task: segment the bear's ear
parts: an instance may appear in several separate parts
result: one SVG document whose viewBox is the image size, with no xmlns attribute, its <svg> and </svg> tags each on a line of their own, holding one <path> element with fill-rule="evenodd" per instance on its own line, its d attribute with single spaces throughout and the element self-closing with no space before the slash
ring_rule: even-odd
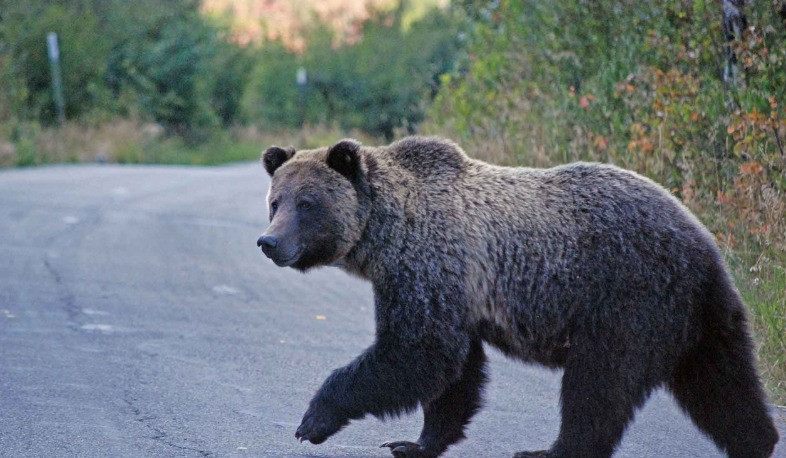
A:
<svg viewBox="0 0 786 458">
<path fill-rule="evenodd" d="M 283 148 L 276 146 L 272 146 L 263 152 L 262 157 L 262 161 L 266 170 L 271 177 L 274 174 L 275 170 L 288 160 L 295 154 L 295 150 L 293 147 Z"/>
<path fill-rule="evenodd" d="M 348 179 L 353 182 L 362 175 L 361 165 L 360 150 L 361 144 L 357 141 L 353 139 L 345 139 L 340 141 L 329 149 L 327 155 L 327 162 L 328 166 L 335 170 Z"/>
</svg>

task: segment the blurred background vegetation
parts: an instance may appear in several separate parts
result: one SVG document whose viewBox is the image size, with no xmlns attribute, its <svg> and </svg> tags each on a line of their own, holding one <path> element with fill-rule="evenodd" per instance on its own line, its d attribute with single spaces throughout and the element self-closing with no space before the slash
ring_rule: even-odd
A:
<svg viewBox="0 0 786 458">
<path fill-rule="evenodd" d="M 457 140 L 472 156 L 500 164 L 546 166 L 577 160 L 609 162 L 638 171 L 665 185 L 705 222 L 718 239 L 753 315 L 761 369 L 775 400 L 786 405 L 786 102 L 786 0 L 665 0 L 657 3 L 626 0 L 525 1 L 487 0 L 289 0 L 137 0 L 0 0 L 0 167 L 74 161 L 211 164 L 257 158 L 260 150 L 273 143 L 311 148 L 349 135 L 376 145 L 410 133 L 439 134 Z M 56 115 L 45 38 L 52 30 L 59 35 L 67 120 L 61 126 Z M 298 69 L 305 71 L 305 84 L 296 84 Z"/>
<path fill-rule="evenodd" d="M 459 46 L 459 11 L 438 0 L 414 3 L 391 1 L 258 1 L 126 0 L 0 0 L 0 133 L 1 165 L 31 165 L 54 161 L 180 162 L 213 163 L 255 157 L 265 140 L 275 138 L 282 142 L 318 144 L 345 131 L 364 138 L 393 140 L 395 129 L 414 133 L 439 87 L 441 75 L 454 70 Z M 59 38 L 67 123 L 58 127 L 45 36 L 52 30 Z M 297 69 L 305 70 L 305 85 L 296 84 Z"/>
</svg>

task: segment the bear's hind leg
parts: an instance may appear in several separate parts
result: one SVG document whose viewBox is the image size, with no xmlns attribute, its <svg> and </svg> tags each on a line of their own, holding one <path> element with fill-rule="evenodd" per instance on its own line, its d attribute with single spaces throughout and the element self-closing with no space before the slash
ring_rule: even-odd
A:
<svg viewBox="0 0 786 458">
<path fill-rule="evenodd" d="M 424 426 L 417 443 L 402 441 L 387 442 L 381 447 L 390 447 L 395 458 L 430 457 L 436 457 L 445 451 L 447 447 L 464 438 L 464 428 L 471 418 L 481 406 L 483 387 L 487 379 L 485 368 L 486 359 L 481 341 L 473 341 L 467 359 L 462 369 L 462 377 L 450 386 L 436 399 L 424 406 Z"/>
<path fill-rule="evenodd" d="M 541 457 L 546 458 L 607 458 L 612 455 L 636 409 L 642 405 L 658 382 L 645 375 L 645 370 L 633 355 L 622 355 L 609 349 L 569 355 L 562 380 L 561 397 L 562 419 L 559 436 L 550 450 L 540 451 L 519 452 L 513 456 L 519 458 Z"/>
<path fill-rule="evenodd" d="M 754 360 L 751 341 L 746 331 L 744 315 L 740 312 L 732 312 L 732 325 L 724 330 L 716 329 L 710 330 L 694 349 L 684 355 L 678 364 L 668 385 L 678 402 L 700 428 L 733 458 L 761 458 L 770 456 L 778 439 L 778 434 L 767 411 L 764 394 L 753 364 Z"/>
</svg>

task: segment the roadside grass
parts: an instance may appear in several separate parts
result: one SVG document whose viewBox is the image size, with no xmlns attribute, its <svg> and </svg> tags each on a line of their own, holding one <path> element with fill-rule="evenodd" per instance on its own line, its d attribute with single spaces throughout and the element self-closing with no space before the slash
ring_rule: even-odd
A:
<svg viewBox="0 0 786 458">
<path fill-rule="evenodd" d="M 60 128 L 43 126 L 34 122 L 19 122 L 0 125 L 0 167 L 31 166 L 53 163 L 78 163 L 94 162 L 105 163 L 216 165 L 233 162 L 257 160 L 264 149 L 274 144 L 299 148 L 313 148 L 328 145 L 346 137 L 356 138 L 368 144 L 378 144 L 381 140 L 358 131 L 346 131 L 331 125 L 309 125 L 299 129 L 262 129 L 254 126 L 238 127 L 205 133 L 206 140 L 199 143 L 190 143 L 175 135 L 169 135 L 158 124 L 146 123 L 133 119 L 116 119 L 93 125 L 70 121 Z"/>
<path fill-rule="evenodd" d="M 731 262 L 740 292 L 753 313 L 751 319 L 757 342 L 757 352 L 759 356 L 759 367 L 773 401 L 782 406 L 786 405 L 786 331 L 786 270 L 786 260 L 782 255 L 780 259 L 771 257 L 773 253 L 765 252 L 757 256 L 748 258 L 748 263 Z"/>
</svg>

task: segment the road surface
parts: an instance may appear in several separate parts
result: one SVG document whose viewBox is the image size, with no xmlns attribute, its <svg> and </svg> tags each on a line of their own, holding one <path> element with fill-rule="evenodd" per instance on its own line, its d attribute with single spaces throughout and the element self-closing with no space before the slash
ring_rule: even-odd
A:
<svg viewBox="0 0 786 458">
<path fill-rule="evenodd" d="M 254 244 L 266 225 L 265 193 L 268 179 L 259 164 L 242 164 L 216 168 L 121 166 L 60 166 L 0 171 L 0 456 L 180 456 L 387 457 L 389 452 L 377 447 L 387 440 L 416 440 L 421 422 L 420 414 L 385 423 L 372 418 L 355 422 L 320 446 L 298 443 L 293 434 L 311 396 L 332 369 L 347 363 L 373 341 L 373 312 L 370 286 L 330 267 L 304 275 L 290 269 L 277 268 Z M 492 350 L 487 404 L 468 429 L 468 439 L 449 450 L 447 457 L 505 457 L 518 450 L 547 448 L 557 435 L 559 373 L 508 361 Z M 615 457 L 712 457 L 723 456 L 681 413 L 670 397 L 658 391 L 636 417 Z M 783 437 L 786 411 L 774 410 Z M 781 443 L 775 456 L 786 457 L 786 447 Z"/>
</svg>

